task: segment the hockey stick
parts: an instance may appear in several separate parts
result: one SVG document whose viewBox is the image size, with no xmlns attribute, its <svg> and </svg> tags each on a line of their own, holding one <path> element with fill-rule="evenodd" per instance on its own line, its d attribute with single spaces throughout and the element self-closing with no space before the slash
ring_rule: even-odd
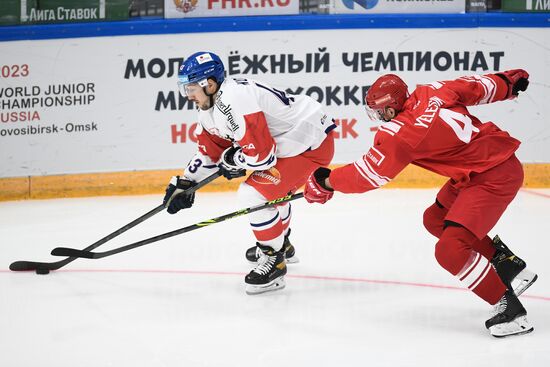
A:
<svg viewBox="0 0 550 367">
<path fill-rule="evenodd" d="M 57 256 L 67 256 L 91 259 L 97 259 L 109 256 L 126 251 L 152 243 L 181 234 L 214 224 L 238 217 L 270 207 L 286 202 L 302 198 L 304 193 L 290 194 L 284 197 L 280 198 L 255 206 L 243 209 L 201 222 L 153 237 L 104 252 L 92 252 L 86 249 L 80 250 L 69 248 L 59 247 L 52 250 L 51 254 Z"/>
<path fill-rule="evenodd" d="M 73 261 L 78 257 L 68 257 L 66 259 L 54 262 L 14 261 L 9 268 L 13 271 L 34 271 L 39 269 L 51 271 L 52 270 L 57 270 Z M 150 218 L 165 209 L 164 204 L 160 204 L 160 205 L 143 215 L 108 235 L 82 250 L 83 251 L 90 251 L 98 247 L 114 238 Z M 217 178 L 222 174 L 219 170 L 217 172 L 209 176 L 192 187 L 185 191 L 189 193 L 196 191 Z"/>
</svg>

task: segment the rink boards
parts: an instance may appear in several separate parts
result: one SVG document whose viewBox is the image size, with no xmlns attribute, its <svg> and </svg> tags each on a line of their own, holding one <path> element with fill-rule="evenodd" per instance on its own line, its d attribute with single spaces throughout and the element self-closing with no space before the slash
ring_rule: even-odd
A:
<svg viewBox="0 0 550 367">
<path fill-rule="evenodd" d="M 0 179 L 0 201 L 28 199 L 44 199 L 66 197 L 157 194 L 161 196 L 171 176 L 181 174 L 181 170 L 161 170 L 159 171 L 125 172 L 87 174 L 41 176 Z M 411 165 L 383 188 L 430 188 L 439 187 L 445 182 L 446 178 L 420 168 Z M 550 188 L 550 164 L 523 164 L 525 173 L 524 188 Z M 236 191 L 243 178 L 230 181 L 220 178 L 200 190 L 206 192 Z"/>
<path fill-rule="evenodd" d="M 0 85 L 0 200 L 68 196 L 82 196 L 162 192 L 170 175 L 180 172 L 196 150 L 196 113 L 191 104 L 177 94 L 175 73 L 181 59 L 205 47 L 223 57 L 229 75 L 260 80 L 293 93 L 310 95 L 324 105 L 326 112 L 337 121 L 335 165 L 355 161 L 368 149 L 378 126 L 368 120 L 364 111 L 363 96 L 369 85 L 383 73 L 397 73 L 407 81 L 411 89 L 418 83 L 451 79 L 468 74 L 480 74 L 522 67 L 531 73 L 531 86 L 520 99 L 471 108 L 482 121 L 492 121 L 523 142 L 517 153 L 526 170 L 526 187 L 549 187 L 550 132 L 548 128 L 550 75 L 547 71 L 550 57 L 548 16 L 543 14 L 472 14 L 432 15 L 405 16 L 307 16 L 234 19 L 162 21 L 86 24 L 77 26 L 3 27 L 0 31 L 0 51 L 2 58 Z M 410 167 L 391 184 L 400 187 L 435 187 L 444 179 Z M 227 182 L 211 186 L 218 190 L 233 189 Z"/>
</svg>

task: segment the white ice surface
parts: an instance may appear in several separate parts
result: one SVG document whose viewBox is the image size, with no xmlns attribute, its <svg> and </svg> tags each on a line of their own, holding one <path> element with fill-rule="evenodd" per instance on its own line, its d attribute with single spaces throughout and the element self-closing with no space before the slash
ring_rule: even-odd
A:
<svg viewBox="0 0 550 367">
<path fill-rule="evenodd" d="M 520 298 L 536 331 L 528 335 L 501 339 L 491 337 L 483 325 L 492 308 L 468 291 L 462 290 L 458 281 L 439 267 L 432 253 L 435 240 L 422 227 L 422 213 L 433 201 L 436 190 L 382 190 L 362 195 L 338 195 L 325 206 L 294 202 L 292 241 L 302 262 L 289 266 L 286 290 L 252 297 L 244 293 L 244 275 L 250 270 L 243 253 L 255 241 L 244 216 L 103 259 L 90 260 L 80 259 L 49 275 L 9 272 L 9 264 L 15 260 L 57 261 L 48 253 L 56 246 L 83 248 L 157 206 L 161 198 L 157 196 L 38 200 L 0 203 L 0 367 L 161 367 L 186 366 L 240 367 L 429 366 L 537 367 L 550 366 L 550 243 L 547 237 L 550 223 L 550 190 L 521 191 L 492 233 L 497 234 L 539 274 L 539 280 Z M 103 251 L 239 209 L 235 193 L 198 194 L 194 208 L 172 215 L 161 213 L 96 250 Z"/>
</svg>

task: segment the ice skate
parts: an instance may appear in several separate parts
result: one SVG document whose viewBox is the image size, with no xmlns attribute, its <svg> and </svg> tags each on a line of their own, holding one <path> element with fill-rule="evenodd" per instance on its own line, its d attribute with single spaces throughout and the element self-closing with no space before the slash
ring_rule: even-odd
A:
<svg viewBox="0 0 550 367">
<path fill-rule="evenodd" d="M 293 245 L 289 242 L 289 236 L 291 231 L 289 230 L 287 234 L 285 235 L 283 247 L 285 253 L 286 261 L 289 264 L 299 263 L 299 259 L 295 255 L 295 249 Z M 248 262 L 254 265 L 256 264 L 258 260 L 263 254 L 262 250 L 258 246 L 255 246 L 248 248 L 245 255 Z"/>
<path fill-rule="evenodd" d="M 493 317 L 486 321 L 485 325 L 492 335 L 496 337 L 504 337 L 525 334 L 533 331 L 534 329 L 529 323 L 526 317 L 527 313 L 519 300 L 511 290 L 507 290 L 506 292 L 500 300 L 495 306 L 495 314 Z"/>
<path fill-rule="evenodd" d="M 508 289 L 513 290 L 516 296 L 520 295 L 527 289 L 537 280 L 538 276 L 526 268 L 526 263 L 512 252 L 502 241 L 497 234 L 493 240 L 493 244 L 496 249 L 496 251 L 491 262 L 495 268 L 499 276 Z"/>
<path fill-rule="evenodd" d="M 259 258 L 255 268 L 245 277 L 246 289 L 246 293 L 250 295 L 263 293 L 280 289 L 284 289 L 285 285 L 284 276 L 287 272 L 285 257 L 283 250 L 276 251 L 267 246 L 263 246 L 258 243 L 257 246 L 263 253 Z"/>
</svg>

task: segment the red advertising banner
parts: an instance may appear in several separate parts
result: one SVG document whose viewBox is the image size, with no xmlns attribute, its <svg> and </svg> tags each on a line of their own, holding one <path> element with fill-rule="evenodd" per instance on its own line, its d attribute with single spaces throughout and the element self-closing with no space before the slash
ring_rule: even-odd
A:
<svg viewBox="0 0 550 367">
<path fill-rule="evenodd" d="M 299 0 L 165 0 L 165 18 L 209 17 L 226 16 L 267 15 L 278 15 L 299 14 Z"/>
</svg>

